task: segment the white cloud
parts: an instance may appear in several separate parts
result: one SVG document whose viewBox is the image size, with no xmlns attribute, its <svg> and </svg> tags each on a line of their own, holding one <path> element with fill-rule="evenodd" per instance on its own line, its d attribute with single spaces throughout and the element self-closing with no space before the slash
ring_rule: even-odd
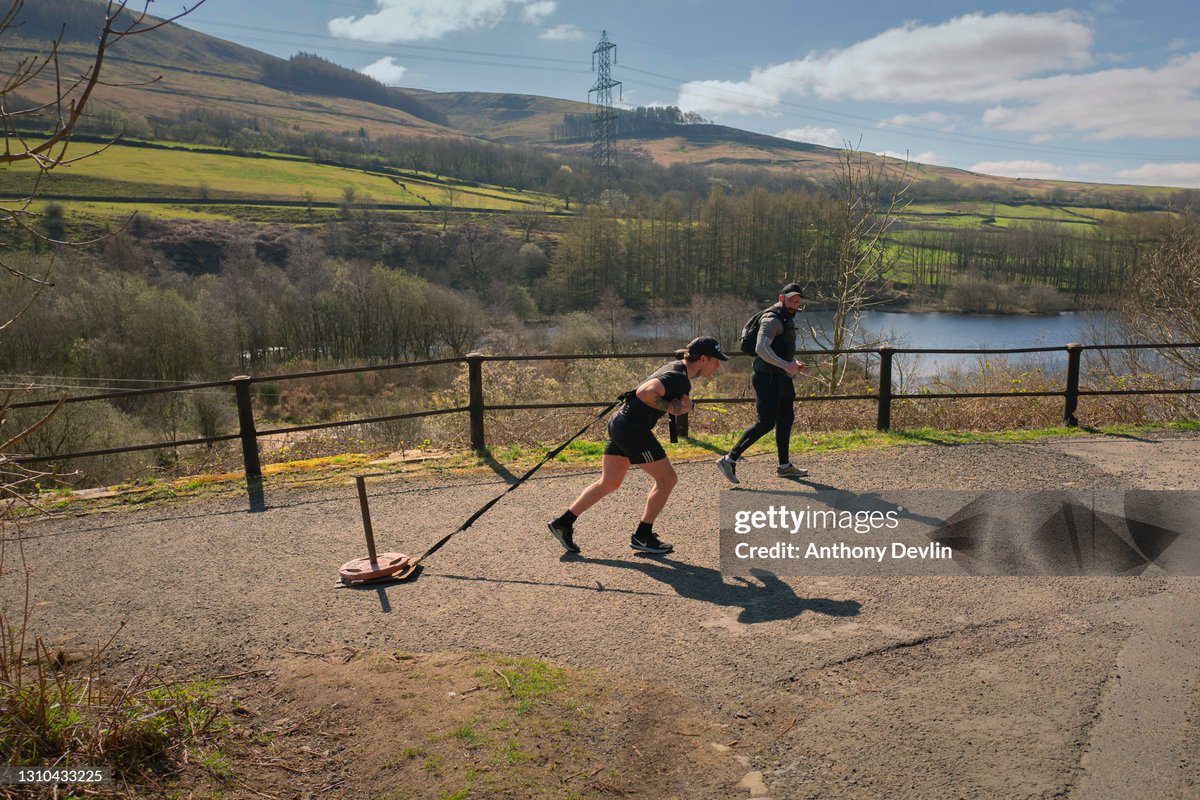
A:
<svg viewBox="0 0 1200 800">
<path fill-rule="evenodd" d="M 680 87 L 677 103 L 682 109 L 711 115 L 777 113 L 790 99 L 812 97 L 833 100 L 985 105 L 981 123 L 992 128 L 1037 136 L 1039 142 L 1058 135 L 1080 135 L 1093 141 L 1126 138 L 1193 138 L 1200 127 L 1200 52 L 1177 55 L 1161 66 L 1112 67 L 1096 70 L 1092 31 L 1084 17 L 1072 11 L 1034 14 L 967 14 L 936 25 L 908 23 L 842 49 L 811 53 L 802 59 L 756 69 L 743 81 L 693 81 Z M 917 124 L 922 127 L 936 126 L 937 113 L 892 116 L 884 125 Z"/>
<path fill-rule="evenodd" d="M 951 131 L 955 129 L 956 125 L 952 118 L 940 112 L 933 111 L 920 114 L 899 114 L 879 123 L 879 127 L 883 128 L 896 126 L 909 127 L 934 128 L 943 131 Z"/>
<path fill-rule="evenodd" d="M 1188 188 L 1200 188 L 1200 162 L 1181 162 L 1177 163 L 1146 164 L 1135 168 L 1116 171 L 1116 176 L 1130 183 L 1173 186 Z"/>
<path fill-rule="evenodd" d="M 581 29 L 574 25 L 570 24 L 563 24 L 543 31 L 538 37 L 544 40 L 557 41 L 578 41 L 585 38 L 585 34 Z"/>
<path fill-rule="evenodd" d="M 1014 160 L 1012 161 L 990 161 L 980 162 L 968 167 L 970 171 L 993 175 L 1020 178 L 1059 179 L 1063 178 L 1063 170 L 1058 166 L 1048 162 L 1036 160 Z"/>
<path fill-rule="evenodd" d="M 526 5 L 522 12 L 522 18 L 525 22 L 536 25 L 541 24 L 545 18 L 553 14 L 557 7 L 557 0 L 537 0 Z"/>
<path fill-rule="evenodd" d="M 1167 46 L 1168 51 L 1178 51 L 1186 49 L 1188 46 L 1188 41 L 1180 36 L 1171 40 Z"/>
<path fill-rule="evenodd" d="M 781 92 L 745 83 L 725 81 L 692 81 L 681 86 L 675 103 L 681 110 L 715 114 L 725 113 L 746 114 L 774 112 L 781 102 L 782 97 Z"/>
<path fill-rule="evenodd" d="M 396 85 L 400 83 L 407 70 L 404 66 L 396 63 L 393 57 L 387 56 L 365 67 L 361 68 L 361 72 L 387 85 Z"/>
<path fill-rule="evenodd" d="M 1091 63 L 1092 32 L 1075 13 L 1066 11 L 1046 14 L 968 14 L 933 27 L 909 23 L 844 49 L 810 54 L 803 59 L 755 70 L 745 81 L 702 81 L 685 84 L 680 91 L 680 107 L 689 102 L 688 110 L 717 113 L 746 108 L 760 111 L 774 109 L 786 95 L 813 95 L 825 99 L 881 100 L 898 102 L 959 101 L 992 96 L 998 86 L 1053 70 L 1084 67 Z M 749 95 L 754 101 L 738 101 L 737 94 Z"/>
<path fill-rule="evenodd" d="M 995 128 L 1017 132 L 1040 133 L 1055 130 L 1065 130 L 1080 133 L 1093 140 L 1108 140 L 1128 137 L 1143 138 L 1193 138 L 1200 125 L 1200 52 L 1174 58 L 1160 69 L 1140 68 L 1116 69 L 1077 75 L 1067 74 L 1024 81 L 1012 95 L 1013 102 L 989 108 L 983 115 L 984 123 Z"/>
<path fill-rule="evenodd" d="M 927 164 L 937 163 L 938 157 L 934 151 L 925 151 L 917 154 L 913 154 L 909 152 L 902 153 L 897 151 L 887 150 L 876 154 L 897 161 Z"/>
<path fill-rule="evenodd" d="M 376 0 L 377 11 L 358 17 L 339 17 L 328 21 L 328 29 L 334 36 L 354 40 L 385 44 L 398 42 L 437 39 L 454 32 L 479 28 L 493 28 L 511 12 L 519 9 L 527 20 L 540 20 L 557 8 L 556 0 Z"/>
<path fill-rule="evenodd" d="M 775 136 L 793 141 L 818 144 L 830 147 L 841 147 L 844 143 L 844 139 L 837 128 L 825 128 L 813 126 L 783 130 Z"/>
</svg>

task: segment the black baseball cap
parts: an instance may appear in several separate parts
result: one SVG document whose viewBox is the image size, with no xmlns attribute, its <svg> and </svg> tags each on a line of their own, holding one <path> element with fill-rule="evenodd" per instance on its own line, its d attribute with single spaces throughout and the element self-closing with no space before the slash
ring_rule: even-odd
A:
<svg viewBox="0 0 1200 800">
<path fill-rule="evenodd" d="M 709 336 L 701 336 L 692 340 L 686 347 L 686 354 L 693 357 L 706 356 L 714 357 L 722 361 L 726 361 L 730 359 L 723 351 L 719 342 L 716 338 Z"/>
<path fill-rule="evenodd" d="M 785 296 L 792 294 L 799 294 L 801 298 L 805 298 L 801 285 L 794 282 L 786 285 L 780 290 L 780 295 Z"/>
</svg>

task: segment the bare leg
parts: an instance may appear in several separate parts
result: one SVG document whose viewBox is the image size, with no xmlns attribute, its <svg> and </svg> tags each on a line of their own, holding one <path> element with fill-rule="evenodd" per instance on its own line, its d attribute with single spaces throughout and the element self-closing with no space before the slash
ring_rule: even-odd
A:
<svg viewBox="0 0 1200 800">
<path fill-rule="evenodd" d="M 642 518 L 642 522 L 653 523 L 665 505 L 671 492 L 678 481 L 677 474 L 668 459 L 664 458 L 654 462 L 637 465 L 655 479 L 655 486 L 648 495 Z"/>
<path fill-rule="evenodd" d="M 603 498 L 620 487 L 630 467 L 630 460 L 624 456 L 604 455 L 602 463 L 602 473 L 599 479 L 584 489 L 568 509 L 578 517 Z"/>
</svg>

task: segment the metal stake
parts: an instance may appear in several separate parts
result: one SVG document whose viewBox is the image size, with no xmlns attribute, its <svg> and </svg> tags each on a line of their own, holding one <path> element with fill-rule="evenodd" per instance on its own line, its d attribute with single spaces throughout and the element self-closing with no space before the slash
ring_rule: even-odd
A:
<svg viewBox="0 0 1200 800">
<path fill-rule="evenodd" d="M 356 476 L 357 485 L 364 528 L 370 562 L 373 566 L 377 565 L 377 557 L 365 485 L 365 479 L 361 476 Z"/>
</svg>

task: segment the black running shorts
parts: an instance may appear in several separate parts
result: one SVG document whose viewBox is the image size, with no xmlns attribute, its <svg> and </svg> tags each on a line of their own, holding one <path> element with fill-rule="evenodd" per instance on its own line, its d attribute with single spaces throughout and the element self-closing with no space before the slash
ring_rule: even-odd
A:
<svg viewBox="0 0 1200 800">
<path fill-rule="evenodd" d="M 629 459 L 630 463 L 634 465 L 650 463 L 667 458 L 662 446 L 649 428 L 641 425 L 623 425 L 619 417 L 610 421 L 608 426 L 609 440 L 603 455 L 621 456 Z"/>
</svg>

